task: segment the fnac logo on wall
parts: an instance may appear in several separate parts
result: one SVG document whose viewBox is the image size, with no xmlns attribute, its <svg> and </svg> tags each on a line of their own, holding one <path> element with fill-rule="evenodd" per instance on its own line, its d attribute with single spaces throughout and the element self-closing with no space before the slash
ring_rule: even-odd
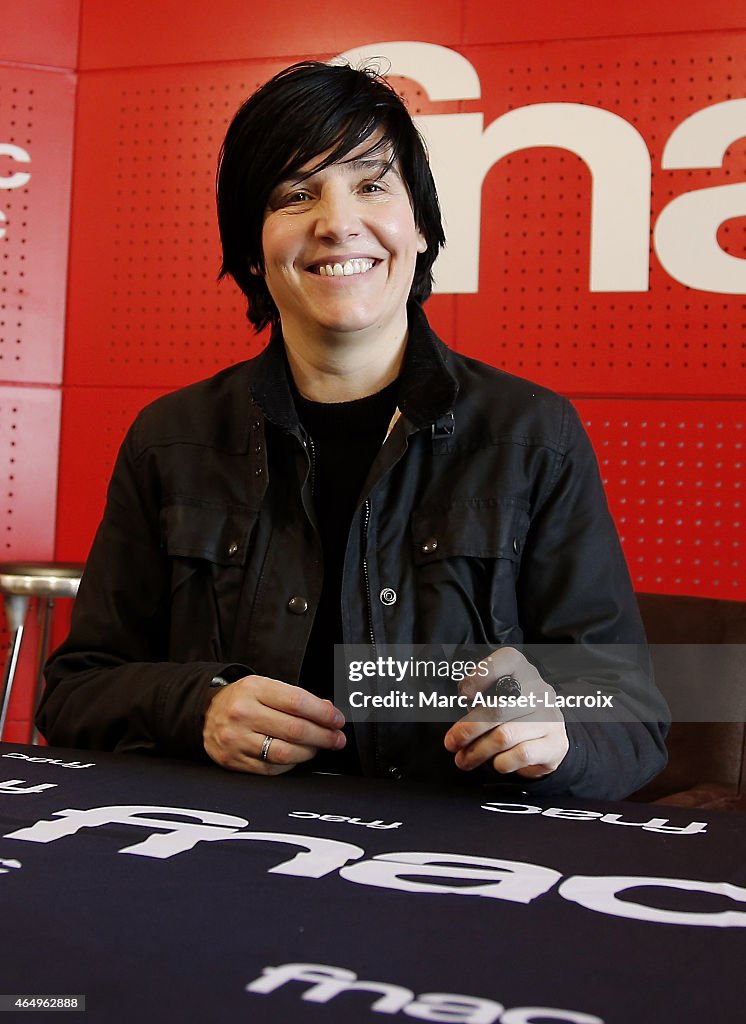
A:
<svg viewBox="0 0 746 1024">
<path fill-rule="evenodd" d="M 573 152 L 587 165 L 591 176 L 590 292 L 644 292 L 648 290 L 652 165 L 646 142 L 636 128 L 622 117 L 599 107 L 567 102 L 535 103 L 509 111 L 485 127 L 482 113 L 468 113 L 421 116 L 416 122 L 427 142 L 445 220 L 448 245 L 436 264 L 436 293 L 473 293 L 478 292 L 482 182 L 490 168 L 505 156 L 531 147 L 555 147 Z M 746 182 L 690 191 L 671 200 L 658 216 L 654 231 L 655 254 L 669 275 L 689 288 L 724 294 L 746 294 L 746 261 L 725 252 L 717 242 L 717 231 L 725 221 L 746 215 Z M 480 99 L 481 85 L 476 70 L 466 58 L 449 48 L 416 40 L 373 43 L 345 51 L 336 59 L 360 66 L 386 63 L 382 73 L 410 78 L 423 85 L 431 101 Z M 671 133 L 662 152 L 661 169 L 721 168 L 727 148 L 746 135 L 746 98 L 715 103 L 687 117 Z"/>
<path fill-rule="evenodd" d="M 22 148 L 12 143 L 0 142 L 0 190 L 10 190 L 24 187 L 31 180 L 31 174 L 25 171 L 14 170 L 10 173 L 5 172 L 6 157 L 16 164 L 28 164 L 32 161 L 29 153 Z M 4 226 L 7 222 L 7 217 L 4 211 L 0 208 L 0 239 L 6 236 L 7 230 Z"/>
</svg>

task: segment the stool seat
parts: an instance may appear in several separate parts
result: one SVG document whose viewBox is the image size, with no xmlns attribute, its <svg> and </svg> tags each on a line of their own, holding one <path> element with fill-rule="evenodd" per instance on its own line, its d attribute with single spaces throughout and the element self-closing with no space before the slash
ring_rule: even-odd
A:
<svg viewBox="0 0 746 1024">
<path fill-rule="evenodd" d="M 37 659 L 34 701 L 34 710 L 40 697 L 43 683 L 43 668 L 48 652 L 52 617 L 55 600 L 59 598 L 74 598 L 77 594 L 84 566 L 80 563 L 48 562 L 0 562 L 0 593 L 3 597 L 8 628 L 12 635 L 0 695 L 0 740 L 2 738 L 29 606 L 32 599 L 37 599 L 40 613 L 40 635 Z M 38 735 L 34 729 L 32 736 L 34 742 L 38 742 Z"/>
<path fill-rule="evenodd" d="M 77 563 L 57 563 L 27 562 L 25 563 L 0 563 L 0 593 L 33 596 L 66 597 L 76 597 L 84 565 Z"/>
</svg>

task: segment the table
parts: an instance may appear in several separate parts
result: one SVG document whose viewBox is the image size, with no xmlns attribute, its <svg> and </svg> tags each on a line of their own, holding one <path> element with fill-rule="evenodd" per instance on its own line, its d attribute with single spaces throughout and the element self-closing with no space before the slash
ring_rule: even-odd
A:
<svg viewBox="0 0 746 1024">
<path fill-rule="evenodd" d="M 463 1021 L 472 1024 L 616 1024 L 743 1020 L 746 931 L 746 817 L 647 805 L 567 801 L 507 803 L 501 790 L 449 791 L 400 783 L 308 774 L 263 778 L 227 773 L 213 765 L 0 743 L 0 901 L 3 933 L 0 994 L 85 995 L 84 1024 L 130 1022 L 299 1022 Z M 42 1010 L 33 1020 L 60 1019 Z"/>
</svg>

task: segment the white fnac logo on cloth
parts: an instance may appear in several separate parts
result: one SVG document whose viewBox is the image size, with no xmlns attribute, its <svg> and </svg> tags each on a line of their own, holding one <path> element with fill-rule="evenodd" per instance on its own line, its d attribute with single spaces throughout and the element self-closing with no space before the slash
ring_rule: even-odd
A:
<svg viewBox="0 0 746 1024">
<path fill-rule="evenodd" d="M 325 1004 L 342 993 L 357 992 L 366 993 L 371 1000 L 370 1011 L 389 1015 L 401 1012 L 408 1016 L 427 1021 L 450 1021 L 456 1024 L 536 1024 L 548 1020 L 564 1024 L 603 1024 L 602 1018 L 581 1012 L 543 1007 L 516 1007 L 508 1010 L 500 1003 L 492 999 L 440 992 L 417 995 L 411 990 L 400 985 L 377 981 L 358 980 L 357 974 L 349 969 L 314 963 L 290 963 L 277 966 L 265 967 L 261 977 L 246 985 L 246 991 L 267 996 L 290 982 L 299 982 L 307 986 L 300 998 L 308 1003 Z"/>
<path fill-rule="evenodd" d="M 12 752 L 0 755 L 4 758 L 14 758 L 29 762 L 53 765 L 61 767 L 76 769 L 95 767 L 95 763 L 85 763 L 78 761 L 64 761 L 59 759 L 47 757 L 30 755 L 20 752 Z"/>
<path fill-rule="evenodd" d="M 550 807 L 546 808 L 536 805 L 491 801 L 481 806 L 484 811 L 522 816 L 538 814 L 545 817 L 576 821 L 597 821 L 604 823 L 640 829 L 647 832 L 682 835 L 704 834 L 707 829 L 707 822 L 693 821 L 686 826 L 670 825 L 670 819 L 653 817 L 643 821 L 627 821 L 622 814 L 571 808 Z"/>
<path fill-rule="evenodd" d="M 191 850 L 200 843 L 230 842 L 279 844 L 286 859 L 288 846 L 297 848 L 298 852 L 269 869 L 270 874 L 318 880 L 335 874 L 346 882 L 391 891 L 446 897 L 492 899 L 527 905 L 554 889 L 563 900 L 601 914 L 659 924 L 746 929 L 746 912 L 742 909 L 669 910 L 648 902 L 650 889 L 695 893 L 731 902 L 737 909 L 746 905 L 746 887 L 724 882 L 641 875 L 564 875 L 544 864 L 451 852 L 398 850 L 366 856 L 366 851 L 357 844 L 302 834 L 247 829 L 248 820 L 239 816 L 198 809 L 137 804 L 54 810 L 52 817 L 4 835 L 5 839 L 46 844 L 73 836 L 81 830 L 116 825 L 146 830 L 146 838 L 119 849 L 119 853 L 164 860 Z"/>
<path fill-rule="evenodd" d="M 10 779 L 0 783 L 0 793 L 22 795 L 37 794 L 51 788 L 57 788 L 57 784 L 50 783 L 32 784 L 25 783 L 24 780 L 16 779 Z"/>
<path fill-rule="evenodd" d="M 505 156 L 533 147 L 554 147 L 574 153 L 587 165 L 591 176 L 590 292 L 648 292 L 652 163 L 645 139 L 632 124 L 614 112 L 581 103 L 550 102 L 532 104 L 507 111 L 485 127 L 483 113 L 463 113 L 421 116 L 415 119 L 427 142 L 444 216 L 448 245 L 436 263 L 434 291 L 444 293 L 476 293 L 479 289 L 481 194 L 486 173 Z M 693 289 L 722 294 L 746 294 L 746 260 L 726 253 L 717 242 L 717 229 L 727 220 L 746 215 L 746 182 L 692 190 L 672 199 L 659 215 L 653 232 L 656 255 L 670 277 Z M 378 66 L 383 74 L 407 77 L 423 85 L 431 101 L 479 100 L 482 86 L 474 66 L 464 57 L 448 47 L 416 41 L 376 42 L 348 50 L 337 57 L 356 66 Z M 746 99 L 733 99 L 708 106 L 685 118 L 670 134 L 662 152 L 661 171 L 721 167 L 727 148 L 746 135 Z"/>
<path fill-rule="evenodd" d="M 305 811 L 291 811 L 288 816 L 296 818 L 317 820 L 325 822 L 338 823 L 343 823 L 375 829 L 388 830 L 398 828 L 404 823 L 399 821 L 394 821 L 390 823 L 386 823 L 379 819 L 374 819 L 365 821 L 356 816 L 350 816 L 328 813 Z"/>
</svg>

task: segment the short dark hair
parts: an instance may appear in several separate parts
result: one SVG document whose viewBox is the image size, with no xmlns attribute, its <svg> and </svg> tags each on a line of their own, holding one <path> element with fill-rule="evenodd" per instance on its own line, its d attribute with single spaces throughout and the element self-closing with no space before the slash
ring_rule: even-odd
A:
<svg viewBox="0 0 746 1024">
<path fill-rule="evenodd" d="M 223 256 L 220 277 L 231 275 L 248 299 L 248 317 L 257 331 L 269 324 L 279 325 L 279 313 L 261 275 L 251 270 L 263 272 L 262 226 L 269 197 L 275 186 L 327 151 L 326 159 L 314 167 L 316 171 L 337 162 L 380 130 L 381 136 L 370 149 L 386 148 L 399 168 L 410 195 L 416 226 L 424 237 L 428 248 L 418 255 L 409 298 L 424 302 L 432 290 L 432 265 L 445 242 L 439 203 L 424 144 L 399 94 L 374 70 L 358 70 L 346 65 L 306 61 L 292 65 L 274 76 L 243 103 L 230 124 L 220 152 L 217 179 L 217 209 Z"/>
</svg>

